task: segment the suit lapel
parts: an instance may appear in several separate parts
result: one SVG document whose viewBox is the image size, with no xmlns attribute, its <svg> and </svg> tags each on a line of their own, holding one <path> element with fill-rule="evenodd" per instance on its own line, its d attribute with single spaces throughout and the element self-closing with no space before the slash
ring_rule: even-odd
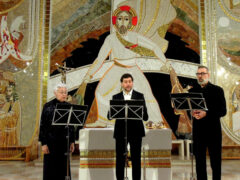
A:
<svg viewBox="0 0 240 180">
<path fill-rule="evenodd" d="M 136 94 L 136 93 L 133 89 L 131 99 L 137 99 Z"/>
<path fill-rule="evenodd" d="M 119 95 L 119 99 L 124 99 L 123 93 L 122 91 Z"/>
</svg>

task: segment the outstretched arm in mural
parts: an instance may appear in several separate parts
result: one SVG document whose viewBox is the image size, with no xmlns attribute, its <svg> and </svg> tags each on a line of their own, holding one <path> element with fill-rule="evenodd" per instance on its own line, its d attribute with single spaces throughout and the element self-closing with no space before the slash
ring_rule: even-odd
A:
<svg viewBox="0 0 240 180">
<path fill-rule="evenodd" d="M 163 52 L 160 47 L 156 44 L 150 39 L 144 36 L 140 35 L 138 35 L 138 42 L 139 46 L 145 47 L 153 51 L 154 52 L 154 56 L 158 58 L 161 62 L 163 65 L 161 69 L 166 69 L 168 72 L 171 67 L 172 69 L 170 62 L 171 61 L 168 61 L 163 53 Z"/>
<path fill-rule="evenodd" d="M 84 81 L 89 82 L 90 80 L 101 67 L 107 57 L 110 55 L 111 51 L 110 40 L 110 36 L 109 36 L 105 39 L 104 43 L 101 48 L 99 52 L 98 56 L 95 60 L 94 62 L 90 67 L 87 73 L 84 78 Z"/>
<path fill-rule="evenodd" d="M 83 80 L 77 91 L 74 96 L 76 102 L 74 103 L 82 105 L 84 104 L 84 98 L 86 87 L 87 84 L 99 69 L 100 69 L 104 62 L 106 58 L 110 55 L 111 51 L 110 41 L 110 37 L 109 36 L 105 39 L 104 43 L 101 48 L 99 52 L 98 56 L 88 70 L 88 71 L 83 79 Z"/>
</svg>

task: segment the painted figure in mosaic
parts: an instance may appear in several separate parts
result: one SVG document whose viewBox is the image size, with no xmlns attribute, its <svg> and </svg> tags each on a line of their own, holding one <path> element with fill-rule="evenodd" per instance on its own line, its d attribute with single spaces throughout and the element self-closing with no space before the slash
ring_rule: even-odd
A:
<svg viewBox="0 0 240 180">
<path fill-rule="evenodd" d="M 12 22 L 10 30 L 9 30 L 7 22 L 7 16 L 6 14 L 4 15 L 0 15 L 0 64 L 1 64 L 8 60 L 16 67 L 18 68 L 22 68 L 26 67 L 26 63 L 32 61 L 32 57 L 27 55 L 22 54 L 19 48 L 19 44 L 20 44 L 23 38 L 23 34 L 20 32 L 19 27 L 24 21 L 22 17 L 20 16 L 18 17 Z"/>
<path fill-rule="evenodd" d="M 124 180 L 124 170 L 126 157 L 125 154 L 125 126 L 127 131 L 127 143 L 129 143 L 130 147 L 132 166 L 132 180 L 141 180 L 141 155 L 142 139 L 145 135 L 145 132 L 143 122 L 140 120 L 127 120 L 127 125 L 125 125 L 125 121 L 121 119 L 117 119 L 115 123 L 114 134 L 114 138 L 116 142 L 116 174 L 117 180 Z M 143 118 L 144 122 L 148 120 L 148 114 L 147 109 L 145 103 L 144 95 L 139 92 L 134 90 L 134 84 L 133 86 L 134 78 L 128 73 L 122 75 L 120 80 L 122 89 L 120 93 L 113 95 L 112 100 L 144 100 Z"/>
<path fill-rule="evenodd" d="M 1 100 L 0 121 L 0 146 L 7 147 L 12 146 L 16 146 L 20 145 L 21 129 L 21 108 L 17 93 L 16 94 L 15 84 L 14 82 L 10 80 L 6 80 L 8 75 L 7 74 L 9 73 L 5 72 L 4 75 L 1 80 Z M 6 81 L 8 85 L 6 87 Z"/>
<path fill-rule="evenodd" d="M 97 122 L 94 123 L 93 126 L 103 126 L 107 124 L 106 120 L 106 116 L 109 106 L 109 100 L 111 99 L 112 95 L 120 92 L 121 88 L 119 80 L 122 74 L 127 73 L 131 73 L 131 75 L 135 77 L 136 81 L 135 85 L 135 89 L 142 92 L 145 96 L 147 107 L 149 111 L 149 120 L 157 123 L 163 121 L 162 115 L 158 104 L 154 96 L 153 96 L 151 88 L 146 78 L 141 70 L 137 64 L 138 58 L 151 57 L 157 58 L 162 64 L 162 68 L 165 68 L 167 72 L 170 67 L 170 63 L 166 59 L 160 47 L 151 40 L 144 36 L 139 33 L 132 31 L 138 22 L 138 18 L 134 9 L 127 5 L 122 5 L 115 10 L 112 17 L 112 23 L 115 28 L 115 32 L 111 33 L 105 40 L 104 44 L 101 48 L 97 58 L 89 69 L 84 79 L 84 83 L 80 87 L 78 91 L 81 91 L 81 88 L 85 86 L 100 68 L 105 60 L 109 55 L 113 59 L 114 63 L 106 72 L 100 81 L 98 87 L 96 88 L 95 95 L 97 107 Z"/>
<path fill-rule="evenodd" d="M 239 85 L 235 88 L 233 96 L 233 104 L 234 108 L 232 116 L 232 128 L 234 133 L 239 136 L 240 134 L 240 122 L 239 124 L 240 118 L 240 85 Z"/>
<path fill-rule="evenodd" d="M 52 125 L 53 116 L 57 104 L 70 104 L 66 102 L 67 96 L 67 89 L 65 84 L 61 83 L 54 88 L 54 93 L 57 98 L 45 104 L 42 111 L 40 126 L 39 140 L 42 146 L 42 151 L 44 155 L 43 180 L 65 180 L 65 176 L 67 175 L 67 157 L 65 154 L 67 151 L 67 128 L 64 126 L 58 126 Z M 74 127 L 69 127 L 70 137 L 69 136 L 70 142 L 70 151 L 73 152 L 74 150 L 75 135 L 74 134 Z"/>
<path fill-rule="evenodd" d="M 179 115 L 179 119 L 178 128 L 176 132 L 179 138 L 180 137 L 184 139 L 189 139 L 191 135 L 192 129 L 191 121 L 190 120 L 188 116 L 187 111 L 181 110 L 174 110 L 175 114 Z M 171 68 L 170 73 L 170 79 L 171 81 L 172 89 L 171 93 L 187 93 L 187 90 L 183 88 L 179 81 L 179 80 L 176 73 L 173 68 Z"/>
<path fill-rule="evenodd" d="M 193 150 L 195 157 L 196 161 L 196 165 L 197 179 L 200 180 L 207 180 L 206 155 L 207 149 L 208 149 L 212 171 L 212 180 L 221 180 L 221 161 L 222 139 L 222 134 L 220 118 L 226 115 L 226 101 L 224 96 L 224 92 L 222 88 L 213 84 L 209 82 L 210 75 L 207 67 L 203 66 L 199 66 L 197 72 L 197 76 L 198 84 L 188 91 L 194 93 L 202 93 L 206 101 L 207 111 L 199 110 L 194 110 L 193 113 Z"/>
</svg>

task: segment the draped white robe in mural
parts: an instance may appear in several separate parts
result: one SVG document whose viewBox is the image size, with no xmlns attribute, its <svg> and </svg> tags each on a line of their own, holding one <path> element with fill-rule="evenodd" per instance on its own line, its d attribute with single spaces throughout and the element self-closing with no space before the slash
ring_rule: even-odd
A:
<svg viewBox="0 0 240 180">
<path fill-rule="evenodd" d="M 120 81 L 120 77 L 125 73 L 132 73 L 134 80 L 134 89 L 144 94 L 148 111 L 149 116 L 149 120 L 156 122 L 162 121 L 162 118 L 159 106 L 153 94 L 150 86 L 146 78 L 143 73 L 138 66 L 136 62 L 138 58 L 142 57 L 138 54 L 125 47 L 119 40 L 116 33 L 112 33 L 106 38 L 104 43 L 100 50 L 97 58 L 93 64 L 88 71 L 87 76 L 92 76 L 96 73 L 103 63 L 106 58 L 111 54 L 111 58 L 116 62 L 109 68 L 100 81 L 95 92 L 95 97 L 97 102 L 98 116 L 98 121 L 104 123 L 108 123 L 107 119 L 106 119 L 109 108 L 109 101 L 112 97 L 113 94 L 119 93 L 121 89 Z M 121 37 L 127 41 L 142 47 L 152 50 L 159 59 L 163 64 L 166 62 L 166 59 L 160 48 L 157 45 L 147 38 L 135 32 L 129 31 L 126 35 Z M 160 86 L 160 82 L 155 82 L 159 83 Z"/>
<path fill-rule="evenodd" d="M 18 35 L 13 35 L 19 33 L 13 31 L 11 34 L 10 32 L 7 25 L 7 16 L 0 16 L 0 64 L 7 60 L 10 56 L 11 57 L 17 61 L 22 61 L 24 62 L 31 61 L 33 57 L 25 55 L 21 53 L 18 47 L 17 36 Z M 12 29 L 14 29 L 13 27 Z"/>
</svg>

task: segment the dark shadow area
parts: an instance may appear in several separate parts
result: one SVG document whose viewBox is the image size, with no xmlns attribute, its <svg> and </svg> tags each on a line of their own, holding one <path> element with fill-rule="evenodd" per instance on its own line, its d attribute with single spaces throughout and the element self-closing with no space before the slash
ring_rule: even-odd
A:
<svg viewBox="0 0 240 180">
<path fill-rule="evenodd" d="M 82 48 L 78 48 L 71 52 L 72 56 L 65 59 L 64 62 L 66 62 L 66 65 L 67 67 L 76 68 L 90 64 L 92 64 L 96 58 L 100 49 L 103 44 L 105 39 L 110 33 L 111 32 L 107 32 L 103 34 L 97 39 L 94 39 L 92 38 L 87 41 L 82 42 L 81 45 L 83 46 Z M 56 70 L 50 75 L 52 76 L 60 73 Z"/>
<path fill-rule="evenodd" d="M 186 47 L 188 44 L 180 39 L 182 38 L 178 36 L 169 32 L 167 32 L 165 38 L 165 39 L 169 41 L 168 49 L 167 50 L 165 53 L 166 58 L 173 59 L 175 59 L 199 64 L 200 62 L 200 58 L 199 54 L 198 54 L 190 48 Z"/>
</svg>

